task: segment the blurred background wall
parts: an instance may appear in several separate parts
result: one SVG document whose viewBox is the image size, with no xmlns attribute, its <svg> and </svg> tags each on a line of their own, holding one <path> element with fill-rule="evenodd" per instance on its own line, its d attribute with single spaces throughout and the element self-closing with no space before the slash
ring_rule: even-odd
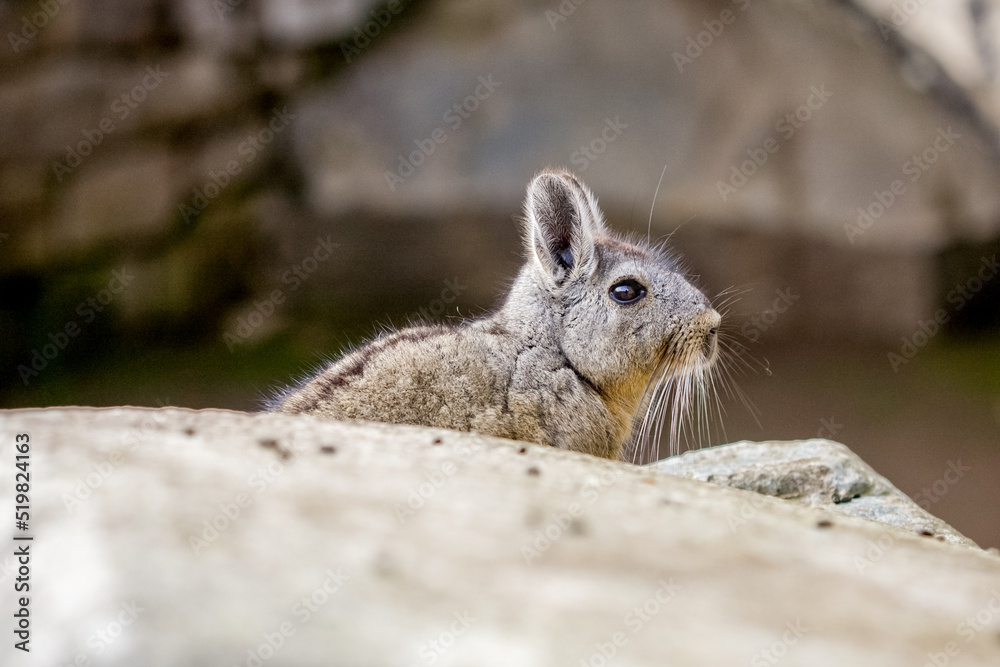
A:
<svg viewBox="0 0 1000 667">
<path fill-rule="evenodd" d="M 702 445 L 741 439 L 830 437 L 847 443 L 909 494 L 985 546 L 1000 546 L 1000 284 L 995 257 L 1000 249 L 1000 52 L 1000 2 L 992 0 L 673 0 L 662 2 L 427 0 L 4 0 L 0 13 L 0 406 L 133 404 L 256 409 L 271 390 L 388 325 L 479 314 L 492 307 L 521 262 L 517 217 L 526 181 L 544 165 L 566 165 L 593 187 L 615 229 L 669 241 L 710 297 L 731 289 L 740 295 L 725 313 L 730 340 L 743 350 L 730 361 L 751 407 L 730 396 L 720 425 Z"/>
</svg>

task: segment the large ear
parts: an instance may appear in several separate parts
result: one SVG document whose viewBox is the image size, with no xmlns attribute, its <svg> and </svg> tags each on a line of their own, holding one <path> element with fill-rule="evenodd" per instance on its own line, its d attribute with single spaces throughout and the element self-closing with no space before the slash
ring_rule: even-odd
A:
<svg viewBox="0 0 1000 667">
<path fill-rule="evenodd" d="M 595 235 L 603 231 L 603 221 L 593 195 L 571 174 L 564 172 L 546 171 L 537 175 L 528 186 L 525 207 L 527 229 L 526 239 L 528 258 L 534 258 L 540 271 L 557 285 L 561 285 L 570 278 L 593 271 Z"/>
</svg>

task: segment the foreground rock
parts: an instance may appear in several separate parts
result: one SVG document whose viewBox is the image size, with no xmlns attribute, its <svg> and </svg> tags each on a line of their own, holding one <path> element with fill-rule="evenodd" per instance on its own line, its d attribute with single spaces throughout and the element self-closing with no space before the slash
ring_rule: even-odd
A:
<svg viewBox="0 0 1000 667">
<path fill-rule="evenodd" d="M 432 429 L 321 422 L 308 418 L 212 411 L 117 408 L 0 411 L 0 431 L 4 460 L 12 462 L 15 433 L 31 435 L 32 653 L 11 664 L 195 665 L 732 665 L 736 664 L 847 665 L 1000 664 L 1000 558 L 988 552 L 920 537 L 911 531 L 620 463 L 527 444 Z M 5 506 L 11 505 L 10 474 L 3 474 Z"/>
<path fill-rule="evenodd" d="M 842 444 L 823 439 L 812 439 L 806 441 L 778 442 L 744 442 L 692 451 L 654 463 L 650 467 L 659 471 L 799 502 L 846 515 L 855 516 L 911 530 L 923 536 L 975 547 L 974 542 L 922 508 Z"/>
</svg>

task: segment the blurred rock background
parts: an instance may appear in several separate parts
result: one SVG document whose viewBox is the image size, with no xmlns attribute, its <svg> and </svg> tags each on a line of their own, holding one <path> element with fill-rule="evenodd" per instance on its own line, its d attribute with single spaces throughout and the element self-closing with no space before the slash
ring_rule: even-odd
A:
<svg viewBox="0 0 1000 667">
<path fill-rule="evenodd" d="M 424 0 L 5 0 L 0 5 L 0 400 L 2 406 L 162 404 L 255 409 L 269 390 L 392 323 L 478 314 L 492 306 L 521 261 L 517 221 L 524 185 L 544 165 L 567 165 L 593 187 L 615 229 L 669 240 L 711 296 L 734 288 L 740 297 L 726 313 L 732 347 L 746 347 L 731 364 L 757 415 L 724 395 L 725 427 L 702 442 L 827 436 L 844 441 L 913 497 L 985 546 L 1000 545 L 1000 525 L 992 509 L 1000 503 L 1000 285 L 992 259 L 1000 249 L 1000 0 L 674 0 L 663 2 Z M 958 459 L 971 469 L 954 485 L 941 480 Z"/>
</svg>

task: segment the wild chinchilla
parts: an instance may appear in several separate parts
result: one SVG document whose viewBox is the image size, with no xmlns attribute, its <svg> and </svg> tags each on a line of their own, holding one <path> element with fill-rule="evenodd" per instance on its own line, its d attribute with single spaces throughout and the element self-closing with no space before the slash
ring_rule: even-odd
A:
<svg viewBox="0 0 1000 667">
<path fill-rule="evenodd" d="M 549 169 L 537 175 L 528 187 L 525 205 L 525 240 L 527 260 L 498 311 L 454 326 L 421 326 L 394 331 L 350 352 L 314 376 L 285 391 L 270 406 L 278 412 L 442 427 L 555 446 L 612 459 L 622 458 L 628 444 L 650 436 L 652 424 L 658 435 L 672 397 L 674 423 L 718 355 L 718 329 L 721 319 L 704 295 L 682 276 L 670 260 L 647 244 L 626 242 L 608 231 L 595 197 L 572 173 Z"/>
</svg>

